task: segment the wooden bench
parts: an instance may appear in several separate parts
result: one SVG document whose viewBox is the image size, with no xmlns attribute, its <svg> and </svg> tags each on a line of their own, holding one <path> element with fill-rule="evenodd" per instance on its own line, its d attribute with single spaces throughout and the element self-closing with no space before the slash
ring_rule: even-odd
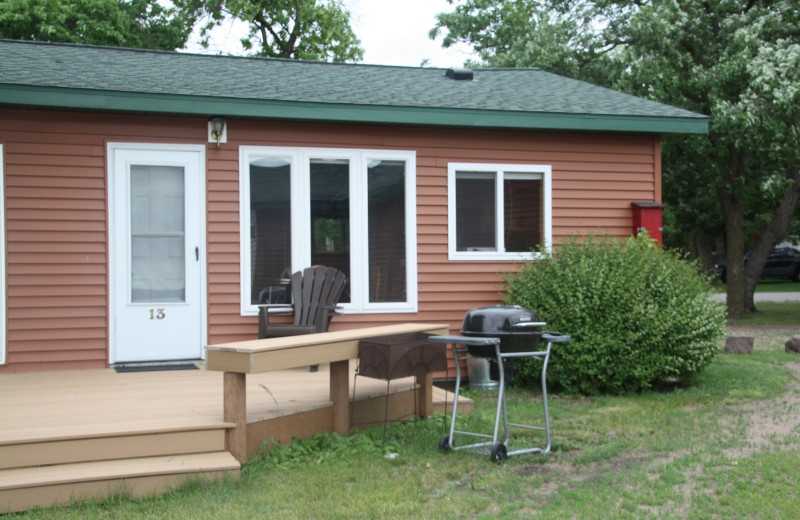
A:
<svg viewBox="0 0 800 520">
<path fill-rule="evenodd" d="M 358 358 L 358 344 L 361 339 L 416 332 L 444 335 L 449 333 L 449 326 L 444 324 L 418 324 L 410 323 L 286 337 L 272 338 L 206 346 L 207 360 L 207 370 L 223 371 L 224 421 L 236 424 L 226 432 L 226 447 L 240 463 L 247 460 L 246 375 L 295 368 L 330 362 L 330 399 L 333 404 L 334 430 L 341 435 L 347 435 L 350 429 L 349 382 L 349 360 Z M 433 415 L 432 389 L 432 373 L 415 377 L 419 387 L 417 408 L 421 417 Z"/>
</svg>

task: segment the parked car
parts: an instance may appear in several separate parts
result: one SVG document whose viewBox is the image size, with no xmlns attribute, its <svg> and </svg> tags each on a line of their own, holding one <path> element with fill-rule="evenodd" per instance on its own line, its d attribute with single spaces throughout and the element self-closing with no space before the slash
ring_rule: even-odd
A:
<svg viewBox="0 0 800 520">
<path fill-rule="evenodd" d="M 800 249 L 793 246 L 784 246 L 783 245 L 774 248 L 769 255 L 763 270 L 759 279 L 789 279 L 794 282 L 800 282 Z M 715 270 L 722 282 L 726 282 L 726 262 L 722 261 L 715 265 Z M 743 257 L 746 264 L 750 254 L 749 252 Z"/>
</svg>

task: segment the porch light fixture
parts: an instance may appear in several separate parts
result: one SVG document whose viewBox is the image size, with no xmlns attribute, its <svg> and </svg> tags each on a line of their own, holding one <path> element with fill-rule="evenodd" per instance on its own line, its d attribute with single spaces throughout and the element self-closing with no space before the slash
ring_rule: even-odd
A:
<svg viewBox="0 0 800 520">
<path fill-rule="evenodd" d="M 217 149 L 220 149 L 220 143 L 227 141 L 224 138 L 226 123 L 226 119 L 219 117 L 211 118 L 209 122 L 210 137 L 215 141 L 217 145 Z"/>
</svg>

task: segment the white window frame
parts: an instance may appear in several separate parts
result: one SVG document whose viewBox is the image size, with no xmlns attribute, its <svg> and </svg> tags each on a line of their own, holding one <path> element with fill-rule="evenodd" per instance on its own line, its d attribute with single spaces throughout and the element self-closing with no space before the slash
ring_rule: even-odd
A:
<svg viewBox="0 0 800 520">
<path fill-rule="evenodd" d="M 451 261 L 509 261 L 532 260 L 543 257 L 541 253 L 534 254 L 530 252 L 504 252 L 503 232 L 504 228 L 504 212 L 503 181 L 506 176 L 521 179 L 541 179 L 543 184 L 543 238 L 545 251 L 549 251 L 552 243 L 552 167 L 548 165 L 524 164 L 457 163 L 448 163 L 448 256 Z M 497 251 L 458 251 L 456 240 L 457 235 L 456 204 L 456 175 L 460 172 L 494 174 L 496 186 L 495 193 L 496 227 L 495 232 Z"/>
<path fill-rule="evenodd" d="M 292 273 L 311 265 L 312 246 L 310 232 L 310 160 L 315 159 L 348 159 L 350 167 L 350 282 L 351 302 L 339 305 L 343 313 L 416 313 L 418 307 L 417 288 L 416 199 L 416 155 L 415 151 L 251 146 L 241 146 L 239 159 L 240 215 L 240 299 L 242 317 L 258 315 L 258 306 L 250 303 L 251 285 L 250 207 L 250 163 L 252 158 L 261 157 L 287 158 L 291 160 L 291 209 Z M 371 160 L 398 160 L 406 162 L 405 189 L 406 302 L 369 302 L 368 275 L 369 271 L 367 181 L 368 165 Z"/>
<path fill-rule="evenodd" d="M 4 189 L 5 185 L 4 170 L 4 146 L 0 142 L 0 285 L 0 365 L 6 364 L 7 334 L 7 318 L 6 314 L 7 304 L 7 290 L 6 267 L 7 260 L 5 246 L 6 242 L 5 237 L 6 220 L 5 211 L 5 196 Z"/>
</svg>

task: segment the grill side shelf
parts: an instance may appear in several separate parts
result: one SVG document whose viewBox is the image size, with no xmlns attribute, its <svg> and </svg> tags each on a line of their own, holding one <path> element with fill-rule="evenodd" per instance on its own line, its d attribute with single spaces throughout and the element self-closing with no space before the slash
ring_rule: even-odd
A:
<svg viewBox="0 0 800 520">
<path fill-rule="evenodd" d="M 494 346 L 499 345 L 501 341 L 499 337 L 470 337 L 455 335 L 442 335 L 440 336 L 432 336 L 428 337 L 428 341 L 436 343 L 456 344 L 468 346 Z"/>
</svg>

